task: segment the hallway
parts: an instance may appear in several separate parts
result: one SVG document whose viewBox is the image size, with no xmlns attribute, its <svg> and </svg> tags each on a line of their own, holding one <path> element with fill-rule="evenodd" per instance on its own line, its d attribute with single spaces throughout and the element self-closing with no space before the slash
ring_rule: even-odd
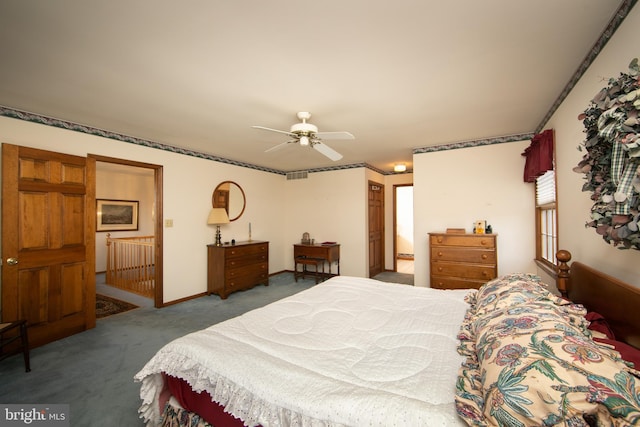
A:
<svg viewBox="0 0 640 427">
<path fill-rule="evenodd" d="M 414 274 L 414 260 L 401 259 L 397 259 L 397 272 L 400 273 L 410 274 Z"/>
</svg>

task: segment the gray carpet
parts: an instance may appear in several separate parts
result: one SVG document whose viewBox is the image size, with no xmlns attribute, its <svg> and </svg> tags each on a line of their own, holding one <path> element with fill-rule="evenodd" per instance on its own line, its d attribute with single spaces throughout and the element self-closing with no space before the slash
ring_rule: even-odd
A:
<svg viewBox="0 0 640 427">
<path fill-rule="evenodd" d="M 70 404 L 70 426 L 124 426 L 131 427 L 144 425 L 137 412 L 140 403 L 139 394 L 139 383 L 133 382 L 133 377 L 162 346 L 174 339 L 191 332 L 201 329 L 309 288 L 315 285 L 314 279 L 294 281 L 292 273 L 283 273 L 271 277 L 269 287 L 258 286 L 250 290 L 231 294 L 226 301 L 216 296 L 205 296 L 161 309 L 154 309 L 149 300 L 134 295 L 131 302 L 141 307 L 136 309 L 97 320 L 96 328 L 31 350 L 31 372 L 25 374 L 22 357 L 17 355 L 0 362 L 0 403 L 37 404 Z M 121 291 L 111 290 L 111 296 L 121 299 Z M 101 293 L 110 291 L 99 287 Z M 392 276 L 385 274 L 383 278 L 388 279 Z"/>
<path fill-rule="evenodd" d="M 0 362 L 0 403 L 70 404 L 70 426 L 143 426 L 142 420 L 138 418 L 139 396 L 139 383 L 134 383 L 133 377 L 162 346 L 174 339 L 191 332 L 198 330 L 314 286 L 314 280 L 299 280 L 295 284 L 292 273 L 284 273 L 271 277 L 269 287 L 260 285 L 250 290 L 231 294 L 226 301 L 216 296 L 206 296 L 157 310 L 149 305 L 98 320 L 95 328 L 32 350 L 31 355 L 31 372 L 25 374 L 22 357 L 17 355 Z"/>
<path fill-rule="evenodd" d="M 414 274 L 401 273 L 386 271 L 380 273 L 373 278 L 384 282 L 397 283 L 408 285 L 414 285 Z"/>
</svg>

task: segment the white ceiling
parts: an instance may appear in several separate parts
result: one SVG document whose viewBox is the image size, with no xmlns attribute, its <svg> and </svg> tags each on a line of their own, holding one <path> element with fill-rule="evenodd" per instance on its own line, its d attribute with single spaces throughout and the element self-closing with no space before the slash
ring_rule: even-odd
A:
<svg viewBox="0 0 640 427">
<path fill-rule="evenodd" d="M 287 171 L 363 163 L 388 172 L 395 162 L 405 162 L 411 170 L 413 148 L 534 132 L 620 6 L 620 0 L 487 0 L 483 1 L 371 0 L 272 0 L 134 0 L 0 0 L 0 105 L 15 109 L 278 170 Z M 287 136 L 250 128 L 254 125 L 286 130 L 297 121 L 297 111 L 309 111 L 319 131 L 350 131 L 356 140 L 325 142 L 345 157 L 334 163 L 316 151 L 291 144 L 279 151 L 263 153 L 267 149 L 287 140 Z"/>
</svg>

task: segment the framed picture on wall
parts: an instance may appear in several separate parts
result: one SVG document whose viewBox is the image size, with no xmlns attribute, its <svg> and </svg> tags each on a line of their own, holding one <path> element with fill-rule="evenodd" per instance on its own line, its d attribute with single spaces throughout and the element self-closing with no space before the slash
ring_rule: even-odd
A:
<svg viewBox="0 0 640 427">
<path fill-rule="evenodd" d="M 123 231 L 138 230 L 138 201 L 117 200 L 97 199 L 97 204 L 96 208 L 97 216 L 97 231 Z"/>
</svg>

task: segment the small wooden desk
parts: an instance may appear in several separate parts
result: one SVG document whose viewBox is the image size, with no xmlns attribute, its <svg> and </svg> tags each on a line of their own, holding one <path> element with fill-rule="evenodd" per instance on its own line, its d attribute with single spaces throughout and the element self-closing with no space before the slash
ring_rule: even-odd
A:
<svg viewBox="0 0 640 427">
<path fill-rule="evenodd" d="M 340 275 L 340 244 L 294 244 L 294 263 L 296 258 L 302 256 L 312 258 L 320 258 L 325 260 L 329 265 L 329 275 L 331 275 L 332 264 L 336 262 L 337 268 L 337 275 Z"/>
</svg>

